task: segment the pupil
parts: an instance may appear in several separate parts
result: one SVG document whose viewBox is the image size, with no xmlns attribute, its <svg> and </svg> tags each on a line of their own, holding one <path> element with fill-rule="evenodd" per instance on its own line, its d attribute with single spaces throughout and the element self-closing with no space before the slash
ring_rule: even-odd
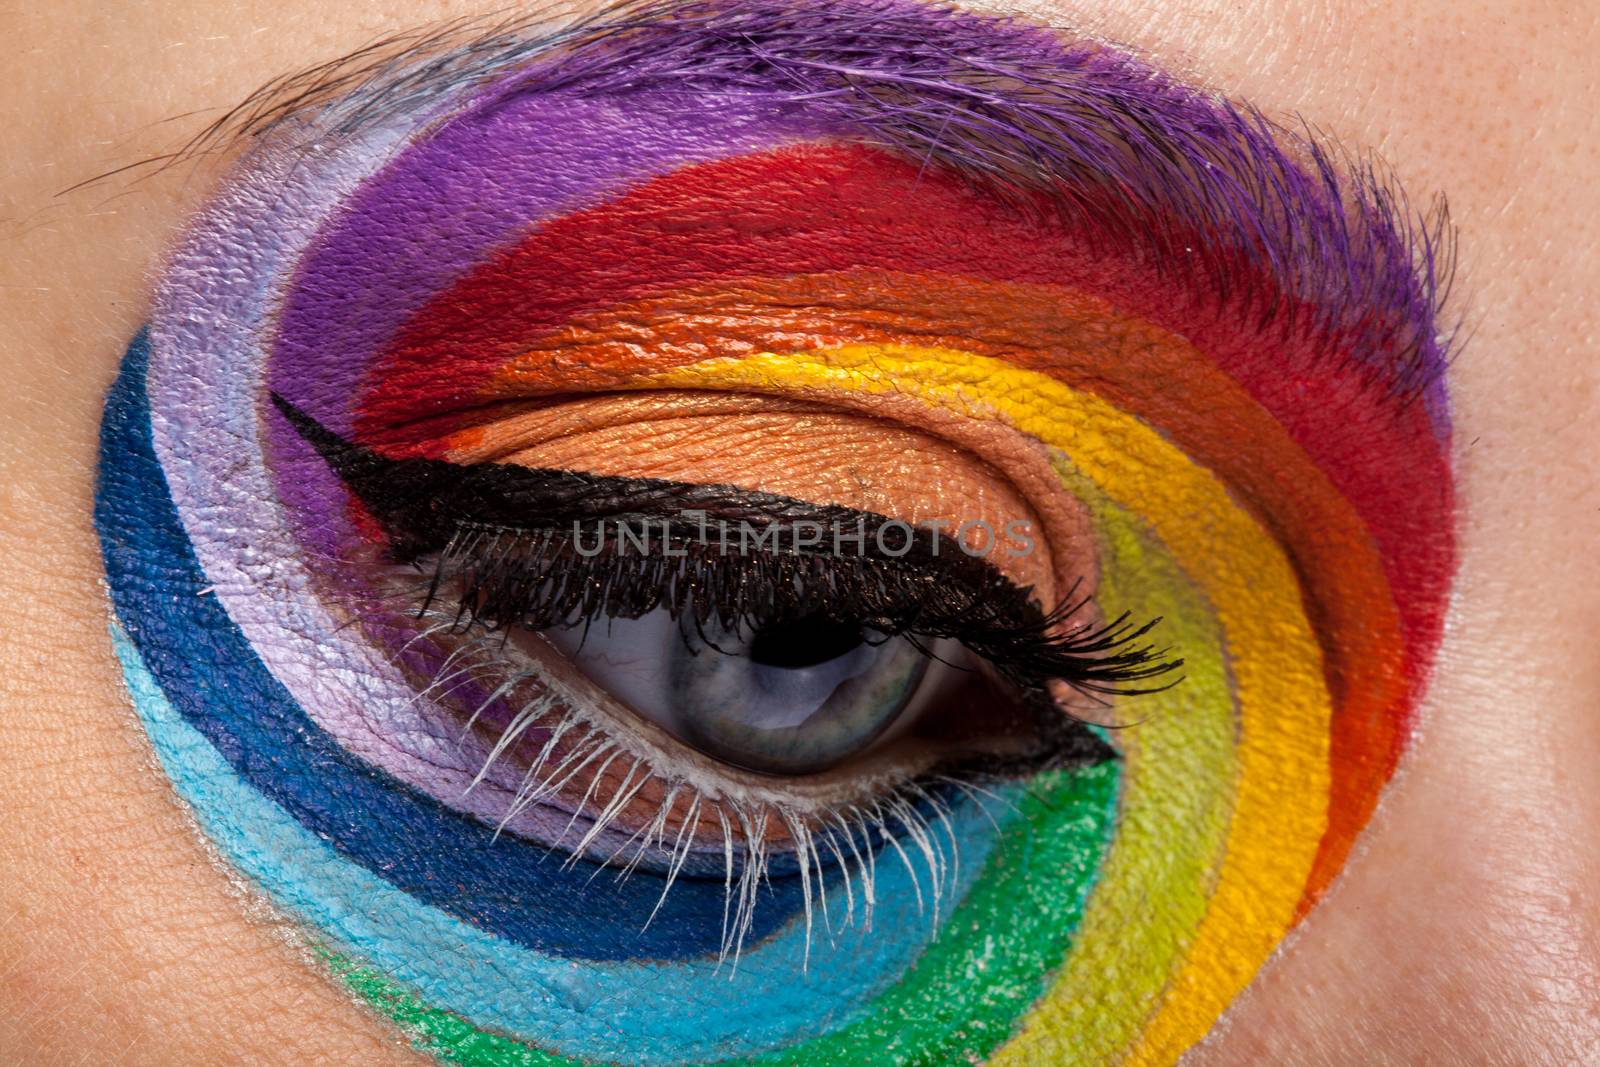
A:
<svg viewBox="0 0 1600 1067">
<path fill-rule="evenodd" d="M 845 625 L 813 617 L 765 626 L 755 635 L 748 649 L 748 656 L 756 664 L 778 668 L 797 669 L 815 666 L 835 659 L 855 649 L 864 642 L 860 626 Z"/>
</svg>

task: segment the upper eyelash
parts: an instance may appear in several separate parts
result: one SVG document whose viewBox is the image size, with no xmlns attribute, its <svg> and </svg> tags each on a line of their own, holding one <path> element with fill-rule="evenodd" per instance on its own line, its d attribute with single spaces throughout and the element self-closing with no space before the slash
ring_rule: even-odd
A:
<svg viewBox="0 0 1600 1067">
<path fill-rule="evenodd" d="M 1050 612 L 981 560 L 951 556 L 946 567 L 886 557 L 760 551 L 727 555 L 680 525 L 672 539 L 683 555 L 639 554 L 605 547 L 592 556 L 573 551 L 573 531 L 561 527 L 519 528 L 463 522 L 438 556 L 425 604 L 446 584 L 457 588 L 459 620 L 495 628 L 517 624 L 531 631 L 590 623 L 600 617 L 636 618 L 660 606 L 702 628 L 712 620 L 726 628 L 818 615 L 832 622 L 859 624 L 892 636 L 957 639 L 1020 687 L 1042 690 L 1049 681 L 1062 681 L 1090 695 L 1134 695 L 1166 688 L 1176 681 L 1141 687 L 1176 671 L 1184 662 L 1141 640 L 1161 622 L 1160 617 L 1137 625 L 1128 613 L 1098 625 L 1086 622 L 1062 629 L 1088 605 L 1070 590 Z"/>
</svg>

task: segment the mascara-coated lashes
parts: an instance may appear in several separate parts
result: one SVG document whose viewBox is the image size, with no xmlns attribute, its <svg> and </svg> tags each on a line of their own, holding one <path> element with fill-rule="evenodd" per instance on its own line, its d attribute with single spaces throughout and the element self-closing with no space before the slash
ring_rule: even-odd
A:
<svg viewBox="0 0 1600 1067">
<path fill-rule="evenodd" d="M 1083 619 L 1086 603 L 1070 594 L 1047 612 L 996 571 L 970 562 L 946 567 L 868 556 L 836 556 L 826 553 L 728 554 L 689 535 L 663 545 L 682 554 L 643 555 L 624 551 L 581 555 L 572 545 L 583 535 L 566 528 L 540 531 L 466 526 L 445 549 L 434 570 L 434 586 L 459 583 L 462 618 L 495 626 L 515 624 L 531 629 L 577 626 L 597 617 L 636 618 L 656 608 L 724 629 L 814 619 L 872 628 L 886 635 L 957 639 L 1021 686 L 1040 689 L 1057 680 L 1089 693 L 1134 695 L 1169 683 L 1165 676 L 1183 665 L 1150 641 L 1159 619 L 1137 624 L 1125 615 L 1100 625 Z"/>
</svg>

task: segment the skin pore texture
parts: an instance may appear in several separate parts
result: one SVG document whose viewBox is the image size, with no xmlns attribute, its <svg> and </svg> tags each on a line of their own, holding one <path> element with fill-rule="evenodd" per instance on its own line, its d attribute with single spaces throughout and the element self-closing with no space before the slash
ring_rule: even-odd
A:
<svg viewBox="0 0 1600 1067">
<path fill-rule="evenodd" d="M 1196 1062 L 1423 1062 L 1566 1063 L 1596 1046 L 1596 916 L 1585 889 L 1597 874 L 1595 685 L 1594 482 L 1593 226 L 1593 22 L 1552 8 L 1420 7 L 1398 13 L 1267 5 L 1040 8 L 1044 18 L 1135 46 L 1186 78 L 1381 151 L 1415 193 L 1448 189 L 1461 235 L 1472 339 L 1449 374 L 1459 569 L 1412 748 L 1342 877 L 1198 1051 Z M 214 162 L 53 199 L 66 184 L 178 144 L 205 119 L 163 119 L 236 100 L 266 78 L 467 7 L 295 12 L 293 4 L 225 12 L 167 4 L 159 21 L 100 14 L 92 79 L 60 79 L 61 64 L 80 63 L 86 9 L 13 16 L 27 61 L 9 99 L 7 306 L 6 553 L 5 804 L 1 1000 L 18 1005 L 0 1042 L 18 1062 L 408 1062 L 410 1046 L 313 967 L 274 915 L 215 862 L 156 771 L 107 646 L 99 550 L 88 527 L 99 408 L 120 351 L 150 314 L 144 271 L 217 170 Z M 589 389 L 715 390 L 817 409 L 777 446 L 761 487 L 920 516 L 927 478 L 952 512 L 1029 506 L 1051 530 L 1056 574 L 1073 571 L 1084 514 L 1064 506 L 1015 430 L 1074 453 L 1073 495 L 1099 531 L 1103 598 L 1186 566 L 1156 558 L 1119 514 L 1170 524 L 1163 543 L 1181 546 L 1184 515 L 1268 514 L 1354 676 L 1399 650 L 1397 627 L 1439 636 L 1427 611 L 1379 611 L 1382 568 L 1352 557 L 1341 495 L 1375 520 L 1382 494 L 1327 491 L 1321 463 L 1281 446 L 1282 428 L 1242 401 L 1237 377 L 1164 373 L 1225 344 L 1109 312 L 1085 294 L 1064 313 L 1054 277 L 970 269 L 971 284 L 930 292 L 905 247 L 843 280 L 827 273 L 841 241 L 824 233 L 775 284 L 753 275 L 731 290 L 672 262 L 666 241 L 651 269 L 680 271 L 670 293 L 598 293 L 595 278 L 573 283 L 595 307 L 563 306 L 559 349 L 596 376 Z M 1197 1002 L 1145 1040 L 1185 1046 L 1255 969 L 1287 927 L 1335 873 L 1350 835 L 1272 834 L 1272 856 L 1244 853 L 1273 889 L 1274 929 L 1225 942 L 1184 987 Z M 566 464 L 571 441 L 540 430 L 553 409 L 398 433 L 383 400 L 427 388 L 406 382 L 367 404 L 366 440 L 451 458 Z M 1117 982 L 1092 983 L 1071 964 L 1037 1028 L 1095 1048 L 1123 1047 L 1142 1030 L 1115 1009 L 1155 975 L 1125 965 Z M 813 169 L 861 176 L 794 187 L 847 197 L 895 187 L 908 201 L 958 195 L 940 181 L 866 157 L 814 153 L 713 188 L 723 195 Z M 1142 765 L 1229 774 L 1226 731 L 1193 715 L 1115 771 L 1137 781 Z M 1327 773 L 1326 755 L 1280 776 L 1361 824 L 1375 801 L 1386 761 L 1352 760 L 1375 778 Z M 484 368 L 476 398 L 517 406 L 538 393 L 545 341 L 533 336 Z M 804 440 L 807 430 L 869 434 L 868 417 L 901 425 L 874 435 L 876 484 L 861 485 Z M 1058 894 L 1041 904 L 1040 966 L 1054 967 L 1047 939 L 1080 922 L 1079 947 L 1094 945 L 1095 910 L 1079 913 L 1066 879 L 1014 887 Z M 1170 886 L 1207 871 L 1221 825 L 1199 812 L 1180 850 L 1160 834 Z M 1271 553 L 1239 547 L 1256 527 L 1240 519 L 1192 549 L 1223 575 L 1216 553 L 1236 550 L 1252 582 L 1272 587 Z M 1383 477 L 1398 515 L 1427 511 L 1426 452 L 1405 452 L 1404 471 Z M 355 991 L 410 1026 L 426 1021 L 373 973 L 333 962 Z M 1098 340 L 1070 344 L 1085 362 L 1049 380 L 1028 358 L 1088 319 Z M 604 473 L 720 478 L 716 449 L 682 449 L 671 464 Z M 1197 506 L 1186 462 L 1222 470 L 1240 508 Z M 1217 643 L 1203 610 L 1164 604 L 1186 655 Z M 615 375 L 629 351 L 617 324 L 652 326 L 665 360 Z M 673 417 L 628 415 L 625 395 L 612 408 L 632 429 L 598 430 L 599 440 L 676 431 Z M 895 461 L 916 434 L 960 444 L 966 459 Z M 1218 664 L 1194 656 L 1184 693 L 1221 683 Z M 735 367 L 693 347 L 707 333 L 742 347 Z M 1149 869 L 1127 858 L 1101 874 L 1099 893 L 1128 871 L 1150 892 Z M 761 427 L 775 408 L 731 413 L 720 432 Z M 1125 408 L 1158 420 L 1162 433 L 1141 435 L 1116 417 Z M 1393 733 L 1333 733 L 1394 755 Z M 1125 927 L 1114 930 L 1135 962 L 1158 954 Z M 561 236 L 592 262 L 583 223 L 572 217 Z M 1436 543 L 1422 536 L 1392 535 L 1397 554 Z M 1297 685 L 1274 721 L 1292 734 Z M 973 382 L 993 418 L 972 427 Z M 1086 447 L 1083 426 L 1116 440 L 1116 449 Z M 1438 595 L 1438 570 L 1406 570 Z M 1297 741 L 1271 750 L 1283 759 L 1307 756 Z M 1022 1045 L 1013 1062 L 1055 1062 Z M 1277 793 L 1264 805 L 1297 816 Z"/>
</svg>

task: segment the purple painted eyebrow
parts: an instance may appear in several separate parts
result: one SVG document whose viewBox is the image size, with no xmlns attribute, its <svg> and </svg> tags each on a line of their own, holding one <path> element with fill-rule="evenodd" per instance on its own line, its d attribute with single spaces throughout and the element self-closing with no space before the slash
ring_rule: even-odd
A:
<svg viewBox="0 0 1600 1067">
<path fill-rule="evenodd" d="M 677 97 L 691 110 L 721 97 L 731 118 L 763 112 L 826 128 L 962 174 L 997 193 L 1091 219 L 1100 233 L 1143 250 L 1151 264 L 1286 332 L 1320 337 L 1376 374 L 1402 396 L 1424 395 L 1436 414 L 1442 411 L 1442 375 L 1454 331 L 1440 322 L 1454 259 L 1453 235 L 1443 201 L 1420 213 L 1383 171 L 1274 123 L 1249 106 L 1191 88 L 1109 47 L 1017 19 L 1001 20 L 914 0 L 843 0 L 825 5 L 793 0 L 651 0 L 611 5 L 558 29 L 538 26 L 538 17 L 497 24 L 452 23 L 430 33 L 403 36 L 269 87 L 211 130 L 264 134 L 311 110 L 333 131 L 353 131 L 391 115 L 466 105 L 486 115 L 530 97 L 584 103 L 627 96 L 658 106 Z"/>
</svg>

